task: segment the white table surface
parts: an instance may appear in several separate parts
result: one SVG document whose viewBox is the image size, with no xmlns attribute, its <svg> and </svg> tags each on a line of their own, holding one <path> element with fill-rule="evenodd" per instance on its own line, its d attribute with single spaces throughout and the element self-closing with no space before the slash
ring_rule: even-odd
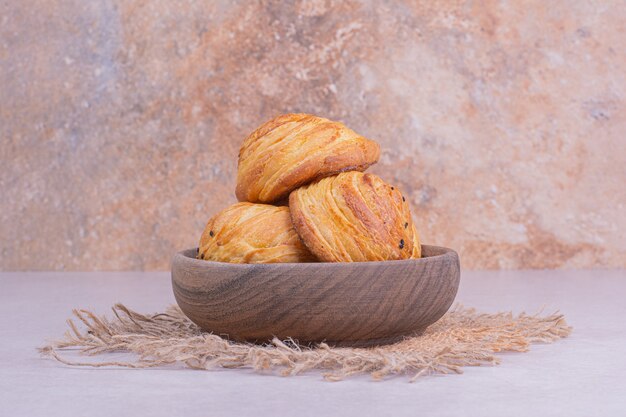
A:
<svg viewBox="0 0 626 417">
<path fill-rule="evenodd" d="M 259 375 L 247 370 L 194 371 L 179 367 L 145 370 L 72 368 L 39 356 L 36 349 L 45 339 L 59 337 L 66 329 L 65 321 L 73 307 L 88 307 L 100 313 L 108 312 L 111 305 L 119 301 L 141 312 L 157 312 L 173 301 L 168 273 L 0 273 L 0 416 L 186 416 L 309 416 L 418 416 L 626 416 L 626 271 L 533 271 L 463 272 L 458 301 L 485 311 L 537 312 L 542 306 L 548 312 L 559 309 L 575 329 L 571 337 L 549 345 L 533 345 L 531 352 L 504 354 L 501 366 L 465 368 L 465 374 L 427 377 L 410 384 L 404 376 L 378 383 L 365 376 L 334 383 L 323 381 L 319 373 L 289 378 L 270 375 Z"/>
</svg>

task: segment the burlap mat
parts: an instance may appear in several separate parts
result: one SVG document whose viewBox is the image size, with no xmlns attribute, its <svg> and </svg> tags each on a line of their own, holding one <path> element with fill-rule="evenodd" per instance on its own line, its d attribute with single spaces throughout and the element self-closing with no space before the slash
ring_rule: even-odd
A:
<svg viewBox="0 0 626 417">
<path fill-rule="evenodd" d="M 248 367 L 260 372 L 277 370 L 284 376 L 296 375 L 309 370 L 323 370 L 325 379 L 335 381 L 355 374 L 370 374 L 376 381 L 395 374 L 409 375 L 411 382 L 420 376 L 432 374 L 461 373 L 464 366 L 496 365 L 500 359 L 493 354 L 504 351 L 526 352 L 531 343 L 551 342 L 569 335 L 571 330 L 560 313 L 545 316 L 521 314 L 516 317 L 510 313 L 480 314 L 474 310 L 457 306 L 420 336 L 412 337 L 392 345 L 372 348 L 333 348 L 323 343 L 314 347 L 302 347 L 290 340 L 284 341 L 276 339 L 265 345 L 258 345 L 230 342 L 218 336 L 203 332 L 182 314 L 178 307 L 170 306 L 165 313 L 150 315 L 139 314 L 118 303 L 112 308 L 115 318 L 99 317 L 87 310 L 73 310 L 74 315 L 87 327 L 81 331 L 71 319 L 67 322 L 70 328 L 62 339 L 40 348 L 41 353 L 68 365 L 98 367 L 117 366 L 135 368 L 144 368 L 179 363 L 193 369 L 230 368 Z M 136 358 L 128 362 L 109 361 L 93 362 L 81 362 L 69 360 L 60 355 L 62 350 L 78 347 L 81 353 L 92 356 L 113 352 L 125 352 L 137 354 Z"/>
</svg>

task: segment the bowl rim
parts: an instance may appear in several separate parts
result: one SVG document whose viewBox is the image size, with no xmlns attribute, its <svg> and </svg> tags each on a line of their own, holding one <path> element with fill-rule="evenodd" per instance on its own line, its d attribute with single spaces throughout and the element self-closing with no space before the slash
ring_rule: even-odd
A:
<svg viewBox="0 0 626 417">
<path fill-rule="evenodd" d="M 196 247 L 183 250 L 178 252 L 174 255 L 173 260 L 183 260 L 199 266 L 210 267 L 208 266 L 247 269 L 252 268 L 292 268 L 296 267 L 311 268 L 321 267 L 330 268 L 341 268 L 347 265 L 359 267 L 364 266 L 398 266 L 416 264 L 423 264 L 440 259 L 451 257 L 459 259 L 458 253 L 453 249 L 441 246 L 429 245 L 421 245 L 430 249 L 441 252 L 435 255 L 413 259 L 378 261 L 354 262 L 313 262 L 291 263 L 233 263 L 198 259 L 194 256 L 198 248 Z"/>
</svg>

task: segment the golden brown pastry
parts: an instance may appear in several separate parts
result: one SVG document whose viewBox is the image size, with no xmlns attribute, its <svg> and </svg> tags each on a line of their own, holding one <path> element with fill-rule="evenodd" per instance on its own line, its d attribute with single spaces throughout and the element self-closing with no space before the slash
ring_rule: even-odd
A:
<svg viewBox="0 0 626 417">
<path fill-rule="evenodd" d="M 387 184 L 376 175 L 352 171 L 326 178 L 292 192 L 289 199 L 289 204 L 294 227 L 308 248 L 320 261 L 333 262 L 353 262 L 395 260 L 421 257 L 421 248 L 418 234 L 413 224 L 408 203 L 397 188 Z"/>
<path fill-rule="evenodd" d="M 363 171 L 379 159 L 380 149 L 377 143 L 361 136 L 341 123 L 308 114 L 286 114 L 275 118 L 262 125 L 245 139 L 239 154 L 236 194 L 239 201 L 271 203 L 287 197 L 292 190 L 321 178 L 345 171 Z"/>
<path fill-rule="evenodd" d="M 209 220 L 201 237 L 198 252 L 198 259 L 235 263 L 275 263 L 298 262 L 311 262 L 316 260 L 300 240 L 292 225 L 288 207 L 277 207 L 263 204 L 237 203 L 220 212 Z"/>
</svg>

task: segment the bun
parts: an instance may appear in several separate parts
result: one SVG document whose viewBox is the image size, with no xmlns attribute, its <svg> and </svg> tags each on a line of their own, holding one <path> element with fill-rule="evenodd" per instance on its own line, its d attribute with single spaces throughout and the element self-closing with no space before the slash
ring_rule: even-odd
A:
<svg viewBox="0 0 626 417">
<path fill-rule="evenodd" d="M 295 228 L 302 240 L 309 249 L 320 261 L 333 262 L 353 262 L 395 260 L 421 257 L 421 249 L 419 237 L 412 220 L 408 204 L 398 189 L 387 184 L 376 175 L 352 171 L 339 174 L 298 189 L 291 193 L 289 203 L 292 220 Z"/>
<path fill-rule="evenodd" d="M 316 260 L 300 240 L 292 225 L 288 207 L 277 207 L 263 204 L 237 203 L 223 210 L 209 220 L 201 237 L 198 252 L 198 258 L 207 260 L 234 263 L 266 263 L 311 262 Z"/>
<path fill-rule="evenodd" d="M 359 135 L 341 123 L 308 114 L 286 114 L 275 118 L 262 125 L 245 139 L 239 154 L 236 195 L 239 201 L 272 203 L 287 197 L 291 191 L 310 182 L 345 171 L 363 171 L 378 160 L 380 152 L 379 144 Z"/>
</svg>

